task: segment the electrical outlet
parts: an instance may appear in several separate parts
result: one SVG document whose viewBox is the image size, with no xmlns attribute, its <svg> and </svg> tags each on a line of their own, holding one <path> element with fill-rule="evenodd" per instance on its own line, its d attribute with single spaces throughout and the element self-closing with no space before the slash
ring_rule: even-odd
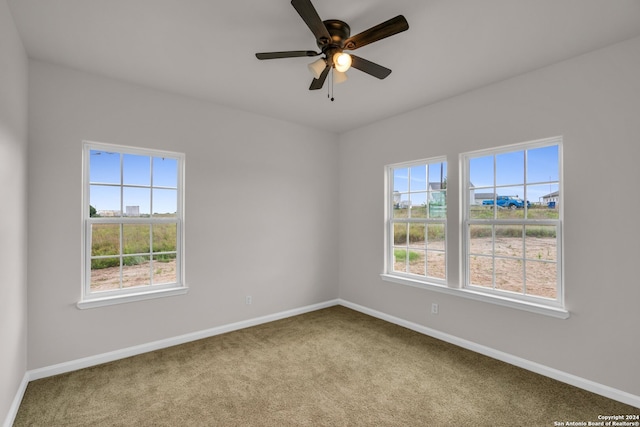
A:
<svg viewBox="0 0 640 427">
<path fill-rule="evenodd" d="M 252 297 L 250 296 L 246 296 L 245 303 L 246 301 L 246 305 L 251 305 L 252 303 Z"/>
<path fill-rule="evenodd" d="M 437 303 L 432 303 L 431 308 L 431 313 L 435 315 L 437 315 L 439 311 L 439 307 Z"/>
</svg>

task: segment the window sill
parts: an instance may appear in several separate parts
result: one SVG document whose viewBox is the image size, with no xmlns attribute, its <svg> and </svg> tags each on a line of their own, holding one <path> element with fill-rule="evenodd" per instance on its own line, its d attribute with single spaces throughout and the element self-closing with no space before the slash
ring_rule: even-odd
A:
<svg viewBox="0 0 640 427">
<path fill-rule="evenodd" d="M 411 286 L 466 298 L 530 312 L 562 319 L 566 319 L 570 317 L 570 313 L 566 309 L 528 302 L 497 295 L 491 295 L 467 289 L 451 288 L 444 285 L 433 284 L 413 279 L 386 274 L 380 274 L 381 280 Z"/>
<path fill-rule="evenodd" d="M 188 290 L 187 286 L 176 288 L 162 289 L 122 295 L 109 296 L 87 299 L 80 301 L 76 304 L 78 309 L 87 309 L 126 303 L 151 299 L 187 294 Z"/>
</svg>

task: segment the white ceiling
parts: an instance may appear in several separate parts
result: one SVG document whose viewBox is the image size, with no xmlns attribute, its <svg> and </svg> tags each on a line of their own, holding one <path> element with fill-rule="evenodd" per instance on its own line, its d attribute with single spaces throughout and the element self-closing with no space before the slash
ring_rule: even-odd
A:
<svg viewBox="0 0 640 427">
<path fill-rule="evenodd" d="M 212 101 L 219 104 L 337 132 L 342 132 L 633 37 L 640 35 L 640 0 L 312 0 L 322 19 L 340 19 L 350 24 L 353 35 L 402 13 L 411 25 L 408 31 L 357 50 L 357 55 L 392 69 L 393 73 L 386 80 L 379 80 L 357 70 L 350 70 L 348 82 L 334 87 L 335 103 L 327 99 L 327 83 L 321 91 L 308 91 L 312 78 L 306 66 L 316 58 L 295 58 L 260 61 L 255 58 L 254 52 L 290 50 L 317 50 L 314 37 L 288 0 L 8 0 L 15 21 L 29 56 L 159 89 Z"/>
</svg>

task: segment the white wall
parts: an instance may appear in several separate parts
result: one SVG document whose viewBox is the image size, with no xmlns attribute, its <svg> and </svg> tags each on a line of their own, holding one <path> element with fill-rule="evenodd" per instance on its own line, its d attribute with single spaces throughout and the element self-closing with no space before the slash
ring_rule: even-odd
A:
<svg viewBox="0 0 640 427">
<path fill-rule="evenodd" d="M 29 370 L 102 353 L 333 299 L 338 297 L 338 212 L 337 203 L 338 147 L 335 135 L 288 123 L 108 79 L 33 60 L 29 64 L 29 245 Z M 81 292 L 81 142 L 87 140 L 185 152 L 186 158 L 186 279 L 190 290 L 187 295 L 85 310 L 75 308 Z M 253 296 L 253 305 L 245 305 L 245 294 Z"/>
<path fill-rule="evenodd" d="M 27 303 L 26 246 L 27 226 L 26 222 L 27 202 L 26 196 L 27 178 L 27 58 L 13 22 L 6 0 L 0 0 L 0 204 L 0 349 L 0 420 L 4 420 L 26 371 L 27 351 Z"/>
<path fill-rule="evenodd" d="M 640 179 L 640 37 L 597 51 L 341 135 L 340 154 L 340 289 L 341 298 L 498 350 L 640 396 L 640 333 L 640 288 L 638 278 L 640 251 L 638 227 L 640 204 L 636 196 Z M 382 281 L 379 276 L 383 267 L 383 166 L 390 163 L 446 155 L 449 163 L 449 275 L 454 283 L 458 281 L 459 226 L 456 222 L 460 195 L 454 192 L 459 182 L 458 153 L 558 135 L 564 135 L 565 209 L 565 258 L 566 302 L 572 317 L 563 320 Z M 436 316 L 428 313 L 432 302 L 439 303 L 440 313 Z"/>
</svg>

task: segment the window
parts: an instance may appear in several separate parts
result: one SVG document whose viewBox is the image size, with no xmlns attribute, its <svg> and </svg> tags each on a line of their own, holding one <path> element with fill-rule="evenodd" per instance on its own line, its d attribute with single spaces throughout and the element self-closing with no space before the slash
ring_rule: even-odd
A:
<svg viewBox="0 0 640 427">
<path fill-rule="evenodd" d="M 385 168 L 385 251 L 383 280 L 561 318 L 568 318 L 569 314 L 564 305 L 562 258 L 563 193 L 562 188 L 562 137 L 554 138 L 460 154 L 460 188 L 447 188 L 447 163 L 444 157 L 390 165 Z M 459 220 L 459 248 L 449 257 L 447 227 L 447 197 L 460 198 L 460 208 L 448 213 Z M 447 269 L 459 274 L 448 275 Z"/>
<path fill-rule="evenodd" d="M 443 158 L 439 158 L 408 163 L 387 166 L 387 177 L 388 185 L 386 201 L 387 212 L 386 231 L 386 274 L 427 282 L 446 284 L 446 203 L 447 165 Z"/>
<path fill-rule="evenodd" d="M 563 307 L 561 248 L 563 195 L 561 189 L 561 137 L 502 148 L 462 154 L 464 196 L 463 211 L 463 287 L 478 292 L 551 307 Z"/>
<path fill-rule="evenodd" d="M 186 292 L 183 279 L 182 237 L 184 224 L 183 189 L 184 155 L 178 153 L 166 152 L 105 144 L 84 142 L 83 185 L 83 218 L 84 252 L 83 294 L 78 306 L 82 308 Z"/>
</svg>

